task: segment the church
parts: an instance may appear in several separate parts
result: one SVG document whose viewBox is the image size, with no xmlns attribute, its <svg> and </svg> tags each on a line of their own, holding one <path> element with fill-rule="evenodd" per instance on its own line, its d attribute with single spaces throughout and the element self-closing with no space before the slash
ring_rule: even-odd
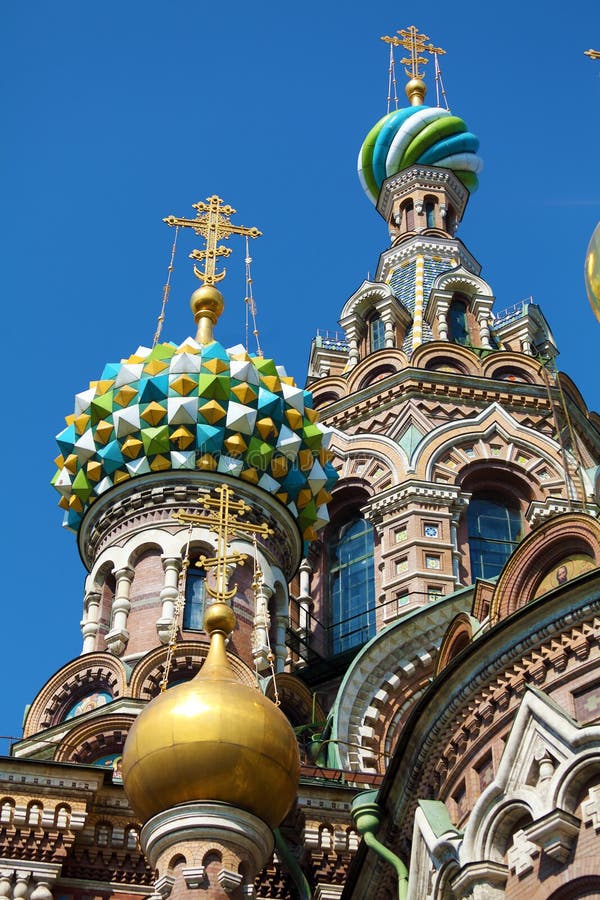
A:
<svg viewBox="0 0 600 900">
<path fill-rule="evenodd" d="M 441 99 L 429 106 L 423 68 L 441 52 L 414 25 L 385 40 L 408 53 L 407 104 L 390 110 L 368 132 L 357 157 L 359 182 L 389 230 L 374 270 L 339 307 L 339 332 L 318 332 L 311 345 L 306 386 L 297 386 L 280 360 L 219 342 L 219 320 L 227 294 L 221 258 L 232 253 L 220 240 L 260 234 L 235 222 L 235 211 L 216 195 L 194 204 L 195 218 L 169 216 L 165 221 L 190 242 L 199 286 L 191 297 L 190 334 L 124 351 L 81 389 L 59 435 L 54 489 L 85 566 L 80 655 L 65 663 L 31 700 L 21 737 L 2 760 L 0 807 L 0 897 L 10 900 L 202 900 L 257 898 L 300 900 L 463 900 L 600 898 L 600 522 L 600 417 L 588 408 L 572 379 L 557 369 L 558 344 L 540 306 L 530 299 L 501 310 L 477 260 L 457 235 L 482 170 L 478 137 Z M 598 229 L 585 268 L 590 301 L 600 303 Z"/>
</svg>

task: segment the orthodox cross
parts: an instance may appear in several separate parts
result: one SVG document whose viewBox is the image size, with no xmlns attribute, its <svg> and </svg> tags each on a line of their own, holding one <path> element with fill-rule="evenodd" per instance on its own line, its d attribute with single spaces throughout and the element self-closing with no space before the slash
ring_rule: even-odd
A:
<svg viewBox="0 0 600 900">
<path fill-rule="evenodd" d="M 587 50 L 589 51 L 584 51 L 584 55 L 588 56 L 592 59 L 595 60 L 600 59 L 600 51 L 591 49 Z"/>
<path fill-rule="evenodd" d="M 406 74 L 411 78 L 423 78 L 423 73 L 419 67 L 427 64 L 429 58 L 419 55 L 425 52 L 432 54 L 443 54 L 446 52 L 440 47 L 434 47 L 431 43 L 427 44 L 425 42 L 430 40 L 427 35 L 419 33 L 417 28 L 413 25 L 406 29 L 400 30 L 396 33 L 401 37 L 393 36 L 382 36 L 381 40 L 394 46 L 402 46 L 410 52 L 410 58 L 402 58 L 401 62 L 405 67 Z"/>
<path fill-rule="evenodd" d="M 207 511 L 203 513 L 190 513 L 180 510 L 172 517 L 178 521 L 207 527 L 217 535 L 217 546 L 216 555 L 212 557 L 201 556 L 196 564 L 208 571 L 214 568 L 216 587 L 206 585 L 206 589 L 211 596 L 218 600 L 225 602 L 231 599 L 236 593 L 237 585 L 228 590 L 227 586 L 228 576 L 228 566 L 235 563 L 242 563 L 247 559 L 247 554 L 236 551 L 229 552 L 229 540 L 238 535 L 257 535 L 268 536 L 274 531 L 265 524 L 256 524 L 240 521 L 238 517 L 248 512 L 251 507 L 242 500 L 233 500 L 234 491 L 224 483 L 215 489 L 218 499 L 211 497 L 203 498 L 197 502 Z"/>
<path fill-rule="evenodd" d="M 216 272 L 216 257 L 221 256 L 228 257 L 233 249 L 217 245 L 220 239 L 228 239 L 232 234 L 248 236 L 254 238 L 263 234 L 256 227 L 248 228 L 231 224 L 230 217 L 237 211 L 229 205 L 222 205 L 224 201 L 216 195 L 207 198 L 207 203 L 201 202 L 191 205 L 198 211 L 195 219 L 182 218 L 171 215 L 162 220 L 170 226 L 189 227 L 206 239 L 206 250 L 194 250 L 189 254 L 190 258 L 200 261 L 206 260 L 204 272 L 194 265 L 194 275 L 205 284 L 212 285 L 222 280 L 225 276 L 227 270 Z"/>
</svg>

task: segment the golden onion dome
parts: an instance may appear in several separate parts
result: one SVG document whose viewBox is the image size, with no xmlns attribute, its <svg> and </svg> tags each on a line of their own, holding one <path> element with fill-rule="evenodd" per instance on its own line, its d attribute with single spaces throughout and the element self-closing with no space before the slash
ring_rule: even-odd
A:
<svg viewBox="0 0 600 900">
<path fill-rule="evenodd" d="M 224 802 L 252 813 L 272 828 L 277 827 L 290 809 L 296 795 L 300 764 L 297 742 L 292 728 L 283 713 L 259 691 L 239 682 L 230 667 L 225 650 L 225 638 L 235 625 L 235 615 L 227 604 L 217 601 L 206 609 L 204 627 L 211 636 L 210 650 L 201 671 L 190 681 L 173 687 L 151 701 L 132 726 L 123 750 L 123 774 L 125 790 L 133 809 L 143 822 L 158 813 L 179 804 L 197 801 Z"/>
</svg>

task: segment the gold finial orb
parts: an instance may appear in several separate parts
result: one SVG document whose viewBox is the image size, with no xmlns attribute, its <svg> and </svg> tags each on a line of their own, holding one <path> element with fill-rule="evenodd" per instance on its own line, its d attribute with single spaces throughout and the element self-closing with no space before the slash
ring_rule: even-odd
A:
<svg viewBox="0 0 600 900">
<path fill-rule="evenodd" d="M 224 309 L 224 299 L 222 294 L 214 285 L 204 284 L 193 292 L 190 299 L 190 306 L 198 329 L 196 338 L 200 344 L 208 344 L 214 340 L 213 329 Z"/>
<path fill-rule="evenodd" d="M 423 104 L 427 89 L 424 81 L 420 78 L 411 78 L 405 86 L 405 91 L 411 105 L 415 106 Z"/>
<path fill-rule="evenodd" d="M 593 232 L 589 244 L 586 256 L 584 272 L 586 290 L 588 298 L 597 319 L 600 321 L 600 221 Z"/>
<path fill-rule="evenodd" d="M 226 603 L 217 601 L 207 606 L 204 615 L 204 629 L 209 635 L 218 632 L 228 636 L 233 630 L 236 623 L 236 617 L 232 608 Z"/>
</svg>

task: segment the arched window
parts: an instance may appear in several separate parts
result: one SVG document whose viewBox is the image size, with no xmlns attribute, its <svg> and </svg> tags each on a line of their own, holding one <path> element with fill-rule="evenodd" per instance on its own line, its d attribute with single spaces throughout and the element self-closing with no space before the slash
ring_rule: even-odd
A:
<svg viewBox="0 0 600 900">
<path fill-rule="evenodd" d="M 405 202 L 401 208 L 400 219 L 399 223 L 400 227 L 404 226 L 403 230 L 408 231 L 414 230 L 415 226 L 415 217 L 414 204 L 411 198 Z"/>
<path fill-rule="evenodd" d="M 183 629 L 199 631 L 203 629 L 203 620 L 205 589 L 205 574 L 203 570 L 191 568 L 187 572 L 185 588 L 185 603 L 183 615 Z"/>
<path fill-rule="evenodd" d="M 432 199 L 427 199 L 424 204 L 424 208 L 426 220 L 426 224 L 427 228 L 436 228 L 435 219 L 435 201 Z"/>
<path fill-rule="evenodd" d="M 370 353 L 385 348 L 385 326 L 380 314 L 376 314 L 370 319 L 369 326 L 369 333 Z"/>
<path fill-rule="evenodd" d="M 329 572 L 330 628 L 332 653 L 341 653 L 363 644 L 375 634 L 374 529 L 368 522 L 358 515 L 334 531 L 329 546 Z"/>
<path fill-rule="evenodd" d="M 522 537 L 523 523 L 521 512 L 517 505 L 509 503 L 502 497 L 494 494 L 481 494 L 472 496 L 467 511 L 468 536 L 470 555 L 472 580 L 479 578 L 489 579 L 499 575 L 504 565 Z"/>
<path fill-rule="evenodd" d="M 467 299 L 460 296 L 455 296 L 452 300 L 449 307 L 447 320 L 448 322 L 448 337 L 450 341 L 463 346 L 470 346 L 471 340 L 468 326 L 467 313 Z"/>
</svg>

